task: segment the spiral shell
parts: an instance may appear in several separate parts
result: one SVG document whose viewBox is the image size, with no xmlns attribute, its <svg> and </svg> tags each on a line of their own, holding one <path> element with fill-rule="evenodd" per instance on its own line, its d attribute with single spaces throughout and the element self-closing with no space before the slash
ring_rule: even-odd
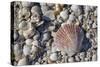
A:
<svg viewBox="0 0 100 67">
<path fill-rule="evenodd" d="M 63 23 L 56 33 L 55 33 L 53 45 L 55 47 L 62 51 L 63 51 L 69 55 L 70 56 L 74 55 L 77 51 L 78 53 L 81 48 L 83 37 L 84 35 L 82 30 L 78 25 L 70 24 Z"/>
</svg>

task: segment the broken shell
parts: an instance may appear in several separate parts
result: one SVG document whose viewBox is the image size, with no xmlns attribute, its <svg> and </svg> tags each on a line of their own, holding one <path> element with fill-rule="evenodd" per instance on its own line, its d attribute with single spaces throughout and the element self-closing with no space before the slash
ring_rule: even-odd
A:
<svg viewBox="0 0 100 67">
<path fill-rule="evenodd" d="M 26 39 L 31 37 L 34 36 L 36 30 L 34 29 L 30 29 L 23 31 L 23 35 Z"/>
<path fill-rule="evenodd" d="M 25 45 L 24 45 L 23 49 L 23 53 L 25 56 L 30 55 L 31 48 L 29 46 Z"/>
<path fill-rule="evenodd" d="M 18 32 L 16 31 L 14 31 L 14 40 L 16 40 L 19 36 Z"/>
<path fill-rule="evenodd" d="M 50 56 L 50 60 L 53 61 L 57 61 L 57 53 L 52 53 Z"/>
<path fill-rule="evenodd" d="M 97 61 L 97 55 L 96 54 L 92 56 L 92 61 Z"/>
<path fill-rule="evenodd" d="M 68 21 L 67 19 L 67 24 L 70 24 L 75 23 L 76 15 L 75 17 L 74 13 L 71 13 L 69 16 Z"/>
<path fill-rule="evenodd" d="M 30 13 L 29 9 L 24 7 L 25 8 L 20 9 L 18 13 L 19 22 L 20 21 L 29 19 L 30 15 Z"/>
<path fill-rule="evenodd" d="M 38 6 L 34 6 L 31 8 L 31 12 L 32 14 L 37 13 L 40 15 L 42 15 L 42 12 L 40 7 Z"/>
<path fill-rule="evenodd" d="M 64 19 L 62 20 L 67 20 L 68 18 L 68 10 L 63 10 L 65 11 L 60 12 L 60 16 Z"/>
<path fill-rule="evenodd" d="M 81 8 L 81 7 L 77 5 L 73 5 L 72 4 L 71 9 L 75 14 L 77 16 L 78 16 L 82 13 Z"/>
<path fill-rule="evenodd" d="M 20 65 L 27 65 L 27 59 L 25 57 L 19 60 L 17 65 L 19 66 Z"/>
<path fill-rule="evenodd" d="M 25 7 L 29 8 L 30 7 L 32 3 L 31 2 L 27 2 L 23 1 L 25 2 L 21 2 L 23 7 Z"/>
<path fill-rule="evenodd" d="M 32 45 L 32 41 L 34 41 L 32 39 L 28 39 L 25 41 L 26 45 Z"/>
<path fill-rule="evenodd" d="M 22 53 L 21 46 L 19 44 L 15 44 L 14 47 L 14 55 L 17 56 L 21 55 Z"/>
<path fill-rule="evenodd" d="M 69 57 L 68 60 L 68 62 L 74 62 L 74 58 L 73 57 Z"/>
<path fill-rule="evenodd" d="M 20 22 L 18 26 L 20 30 L 27 30 L 28 28 L 28 23 L 24 21 L 21 22 L 21 24 Z"/>
<path fill-rule="evenodd" d="M 70 56 L 74 55 L 75 53 L 80 51 L 83 39 L 84 35 L 84 34 L 81 28 L 77 25 L 72 24 L 72 25 L 64 23 L 63 23 L 56 33 L 55 32 L 56 36 L 55 34 L 54 39 L 53 46 L 54 46 L 61 50 L 62 51 L 63 51 L 69 55 Z"/>
<path fill-rule="evenodd" d="M 36 40 L 35 39 L 32 43 L 33 46 L 37 46 L 38 48 L 39 42 Z"/>
<path fill-rule="evenodd" d="M 55 20 L 55 17 L 53 13 L 54 13 L 53 10 L 50 10 L 46 12 L 45 11 L 44 16 L 50 19 L 51 20 Z"/>
</svg>

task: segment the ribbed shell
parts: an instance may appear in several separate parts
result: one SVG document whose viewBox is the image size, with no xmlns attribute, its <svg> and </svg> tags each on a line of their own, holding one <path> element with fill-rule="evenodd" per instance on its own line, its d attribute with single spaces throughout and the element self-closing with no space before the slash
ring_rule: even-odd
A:
<svg viewBox="0 0 100 67">
<path fill-rule="evenodd" d="M 55 34 L 54 39 L 53 46 L 57 47 L 58 49 L 65 52 L 70 56 L 71 56 L 80 50 L 82 44 L 83 36 L 84 35 L 82 30 L 78 25 L 70 24 L 63 23 L 56 33 Z"/>
</svg>

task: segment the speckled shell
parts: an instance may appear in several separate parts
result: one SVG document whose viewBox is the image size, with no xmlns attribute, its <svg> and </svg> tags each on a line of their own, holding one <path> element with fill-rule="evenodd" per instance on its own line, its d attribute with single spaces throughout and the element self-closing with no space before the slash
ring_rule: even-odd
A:
<svg viewBox="0 0 100 67">
<path fill-rule="evenodd" d="M 66 53 L 70 56 L 74 55 L 77 51 L 78 53 L 80 49 L 82 44 L 83 36 L 84 35 L 82 30 L 78 25 L 70 24 L 63 23 L 56 33 L 55 34 L 54 39 L 53 46 L 61 50 L 62 51 L 64 51 Z"/>
</svg>

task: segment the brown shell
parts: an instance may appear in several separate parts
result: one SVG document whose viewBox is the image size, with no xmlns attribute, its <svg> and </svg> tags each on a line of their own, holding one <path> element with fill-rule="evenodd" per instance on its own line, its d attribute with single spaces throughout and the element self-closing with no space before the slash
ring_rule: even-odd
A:
<svg viewBox="0 0 100 67">
<path fill-rule="evenodd" d="M 83 37 L 84 35 L 82 30 L 78 25 L 70 24 L 63 23 L 56 33 L 55 34 L 54 39 L 53 46 L 57 47 L 58 49 L 65 52 L 70 56 L 71 56 L 80 50 L 82 43 Z"/>
</svg>

